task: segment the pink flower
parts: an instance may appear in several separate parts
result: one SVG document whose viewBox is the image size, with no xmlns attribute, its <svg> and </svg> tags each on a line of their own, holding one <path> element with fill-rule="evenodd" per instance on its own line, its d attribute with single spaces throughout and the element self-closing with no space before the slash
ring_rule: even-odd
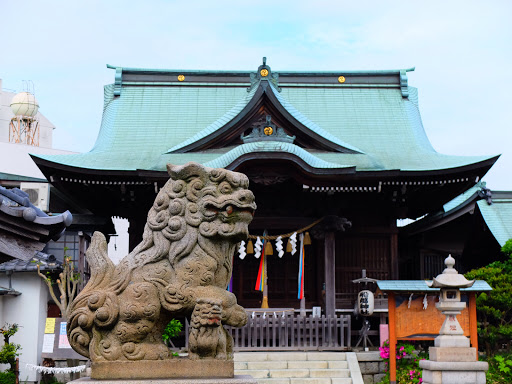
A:
<svg viewBox="0 0 512 384">
<path fill-rule="evenodd" d="M 381 358 L 384 359 L 388 359 L 389 357 L 389 348 L 383 347 L 379 347 L 380 353 Z"/>
</svg>

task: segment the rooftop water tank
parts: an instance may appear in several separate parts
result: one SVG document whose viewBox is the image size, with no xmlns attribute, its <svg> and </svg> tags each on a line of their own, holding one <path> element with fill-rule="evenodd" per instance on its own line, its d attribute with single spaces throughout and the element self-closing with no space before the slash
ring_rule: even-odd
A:
<svg viewBox="0 0 512 384">
<path fill-rule="evenodd" d="M 37 114 L 39 106 L 37 101 L 34 95 L 28 92 L 20 92 L 14 96 L 11 102 L 10 106 L 13 112 L 16 116 L 20 116 L 33 117 Z"/>
</svg>

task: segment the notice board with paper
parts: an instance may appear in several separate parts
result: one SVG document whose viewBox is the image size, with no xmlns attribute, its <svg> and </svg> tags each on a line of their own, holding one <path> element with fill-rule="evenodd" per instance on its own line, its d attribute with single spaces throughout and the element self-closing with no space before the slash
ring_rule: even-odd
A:
<svg viewBox="0 0 512 384">
<path fill-rule="evenodd" d="M 50 358 L 55 360 L 68 359 L 79 359 L 83 360 L 87 358 L 77 353 L 71 347 L 67 335 L 67 324 L 65 320 L 61 318 L 47 318 L 46 321 L 43 339 L 42 354 L 42 358 Z"/>
</svg>

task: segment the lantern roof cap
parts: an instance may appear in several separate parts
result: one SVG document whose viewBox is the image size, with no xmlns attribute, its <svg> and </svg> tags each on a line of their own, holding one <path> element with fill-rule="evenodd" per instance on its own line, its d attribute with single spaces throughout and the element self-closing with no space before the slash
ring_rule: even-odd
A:
<svg viewBox="0 0 512 384">
<path fill-rule="evenodd" d="M 430 287 L 435 288 L 466 288 L 470 287 L 474 284 L 475 280 L 469 281 L 454 268 L 455 260 L 450 254 L 445 260 L 446 267 L 443 272 L 436 277 L 434 277 L 433 281 L 426 284 Z"/>
</svg>

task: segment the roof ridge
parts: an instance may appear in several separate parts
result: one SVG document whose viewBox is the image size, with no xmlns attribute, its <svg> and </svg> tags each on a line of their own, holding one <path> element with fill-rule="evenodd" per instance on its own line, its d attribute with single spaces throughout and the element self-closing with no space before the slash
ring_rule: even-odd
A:
<svg viewBox="0 0 512 384">
<path fill-rule="evenodd" d="M 239 114 L 245 107 L 251 101 L 255 94 L 259 83 L 255 83 L 246 95 L 234 106 L 230 110 L 220 117 L 215 121 L 188 139 L 168 149 L 165 153 L 171 153 L 183 148 L 197 141 L 206 137 L 221 128 Z"/>
<path fill-rule="evenodd" d="M 237 159 L 246 154 L 258 152 L 287 152 L 300 158 L 310 166 L 314 168 L 328 168 L 332 169 L 341 168 L 354 168 L 350 165 L 343 165 L 326 161 L 316 156 L 295 144 L 286 142 L 267 140 L 265 141 L 258 141 L 242 144 L 241 144 L 215 159 L 207 162 L 203 165 L 213 168 L 226 168 Z"/>
<path fill-rule="evenodd" d="M 365 152 L 354 146 L 343 141 L 336 136 L 323 129 L 323 128 L 311 120 L 300 111 L 296 108 L 283 96 L 279 92 L 274 86 L 274 85 L 269 82 L 270 87 L 275 96 L 283 107 L 296 119 L 303 125 L 310 130 L 341 147 L 357 152 L 364 155 Z"/>
</svg>

